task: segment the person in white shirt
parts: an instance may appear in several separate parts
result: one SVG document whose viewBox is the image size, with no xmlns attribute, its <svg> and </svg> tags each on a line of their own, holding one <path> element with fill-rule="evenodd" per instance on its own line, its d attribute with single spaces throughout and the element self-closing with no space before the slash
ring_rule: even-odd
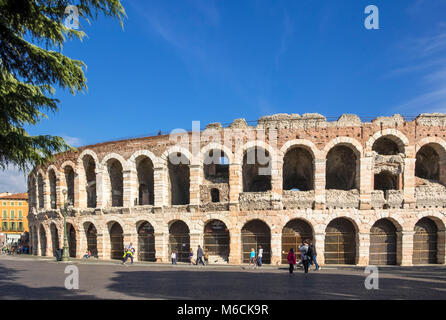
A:
<svg viewBox="0 0 446 320">
<path fill-rule="evenodd" d="M 262 265 L 263 249 L 261 245 L 259 245 L 258 250 L 258 255 L 257 255 L 258 257 L 257 262 L 259 267 L 263 266 Z"/>
<path fill-rule="evenodd" d="M 171 255 L 172 263 L 173 264 L 177 264 L 177 255 L 176 251 L 173 251 Z"/>
</svg>

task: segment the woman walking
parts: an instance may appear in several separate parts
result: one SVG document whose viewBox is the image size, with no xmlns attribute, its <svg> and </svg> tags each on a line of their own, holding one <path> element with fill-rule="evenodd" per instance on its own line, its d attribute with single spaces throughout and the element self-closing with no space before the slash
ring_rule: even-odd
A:
<svg viewBox="0 0 446 320">
<path fill-rule="evenodd" d="M 293 248 L 291 248 L 288 254 L 287 259 L 287 260 L 289 264 L 289 271 L 291 277 L 293 274 L 294 266 L 296 263 L 296 257 Z"/>
<path fill-rule="evenodd" d="M 256 253 L 254 249 L 255 248 L 252 248 L 250 254 L 250 259 L 249 266 L 250 266 L 252 262 L 254 268 L 255 267 L 257 266 L 256 259 Z"/>
</svg>

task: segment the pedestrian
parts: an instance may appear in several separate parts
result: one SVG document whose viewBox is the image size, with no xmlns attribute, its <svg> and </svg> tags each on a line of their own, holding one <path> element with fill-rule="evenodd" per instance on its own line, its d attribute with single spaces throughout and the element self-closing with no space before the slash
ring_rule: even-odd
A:
<svg viewBox="0 0 446 320">
<path fill-rule="evenodd" d="M 318 266 L 317 257 L 317 253 L 316 249 L 311 240 L 309 240 L 309 255 L 311 259 L 311 264 L 313 264 L 314 263 L 316 271 L 321 269 L 319 265 Z"/>
<path fill-rule="evenodd" d="M 197 254 L 196 264 L 197 266 L 200 262 L 204 267 L 205 265 L 205 264 L 203 260 L 204 253 L 200 245 L 198 245 Z"/>
<path fill-rule="evenodd" d="M 301 260 L 304 267 L 305 274 L 306 273 L 308 273 L 309 262 L 308 251 L 308 244 L 306 240 L 301 244 L 303 245 L 299 245 L 299 249 L 301 254 Z"/>
<path fill-rule="evenodd" d="M 191 248 L 189 252 L 189 258 L 190 264 L 194 264 L 193 257 L 194 256 L 192 248 Z"/>
<path fill-rule="evenodd" d="M 294 267 L 294 266 L 296 263 L 296 257 L 293 248 L 290 248 L 289 252 L 287 256 L 287 260 L 290 266 L 289 265 L 289 270 L 290 276 L 293 275 Z"/>
<path fill-rule="evenodd" d="M 91 254 L 90 250 L 87 250 L 83 258 L 87 259 L 90 258 Z"/>
<path fill-rule="evenodd" d="M 258 264 L 259 267 L 263 266 L 262 265 L 263 249 L 261 245 L 259 245 L 258 254 L 257 260 Z"/>
<path fill-rule="evenodd" d="M 176 251 L 173 251 L 171 255 L 172 265 L 176 265 L 177 263 L 177 255 Z"/>
<path fill-rule="evenodd" d="M 125 265 L 128 258 L 132 259 L 131 260 L 131 264 L 133 264 L 133 260 L 134 254 L 135 251 L 133 247 L 127 247 L 127 248 L 124 253 L 123 258 L 123 264 Z M 91 256 L 91 252 L 89 252 L 90 254 Z"/>
<path fill-rule="evenodd" d="M 256 268 L 256 254 L 254 248 L 252 248 L 250 254 L 250 260 L 249 264 L 250 266 L 252 262 L 254 268 L 255 266 Z"/>
</svg>

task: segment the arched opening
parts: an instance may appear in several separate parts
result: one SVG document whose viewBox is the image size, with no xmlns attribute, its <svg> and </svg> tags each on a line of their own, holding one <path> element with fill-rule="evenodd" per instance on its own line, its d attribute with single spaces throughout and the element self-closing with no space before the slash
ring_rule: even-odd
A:
<svg viewBox="0 0 446 320">
<path fill-rule="evenodd" d="M 97 257 L 98 257 L 97 242 L 97 230 L 93 223 L 88 223 L 85 227 L 86 232 L 87 244 L 87 250 L 89 250 L 90 251 L 92 256 Z"/>
<path fill-rule="evenodd" d="M 314 162 L 312 154 L 304 148 L 300 147 L 296 147 L 287 151 L 284 158 L 283 163 L 283 190 L 289 190 L 308 191 L 314 189 Z"/>
<path fill-rule="evenodd" d="M 299 245 L 301 245 L 304 240 L 313 240 L 313 232 L 311 226 L 306 222 L 300 219 L 293 219 L 286 224 L 282 231 L 282 264 L 288 264 L 287 259 L 287 255 L 290 249 L 293 248 L 294 252 L 298 252 Z"/>
<path fill-rule="evenodd" d="M 230 238 L 229 231 L 225 223 L 219 220 L 212 220 L 205 225 L 204 230 L 204 251 L 208 253 L 210 262 L 228 262 L 229 255 L 230 251 Z"/>
<path fill-rule="evenodd" d="M 170 193 L 169 193 L 171 205 L 184 205 L 189 204 L 190 190 L 189 192 L 190 182 L 190 178 L 189 161 L 186 156 L 180 153 L 177 153 L 176 156 L 170 155 L 168 161 L 168 166 L 169 178 L 168 180 Z"/>
<path fill-rule="evenodd" d="M 29 181 L 30 203 L 33 208 L 36 208 L 38 204 L 37 194 L 36 181 L 34 177 L 35 176 L 31 176 Z"/>
<path fill-rule="evenodd" d="M 182 262 L 189 262 L 190 242 L 189 227 L 182 221 L 179 220 L 172 223 L 169 228 L 169 257 L 174 250 L 177 254 L 177 261 Z"/>
<path fill-rule="evenodd" d="M 242 168 L 243 174 L 243 192 L 263 192 L 271 190 L 271 161 L 270 157 L 269 152 L 262 148 L 254 147 L 247 150 L 244 155 Z"/>
<path fill-rule="evenodd" d="M 354 225 L 348 220 L 344 218 L 336 218 L 330 222 L 326 229 L 325 240 L 325 251 L 324 255 L 326 264 L 356 264 L 356 231 Z"/>
<path fill-rule="evenodd" d="M 426 217 L 421 219 L 416 223 L 414 231 L 415 231 L 413 243 L 413 264 L 435 264 L 438 262 L 437 257 L 437 246 L 438 230 L 437 226 L 433 220 Z"/>
<path fill-rule="evenodd" d="M 432 180 L 436 182 L 440 181 L 440 156 L 431 144 L 423 146 L 416 154 L 415 175 L 417 177 L 424 179 Z"/>
<path fill-rule="evenodd" d="M 67 190 L 67 202 L 72 205 L 74 205 L 74 176 L 75 176 L 73 168 L 71 166 L 67 165 L 64 169 L 64 173 Z"/>
<path fill-rule="evenodd" d="M 37 181 L 38 185 L 38 202 L 39 208 L 44 208 L 44 181 L 42 176 L 39 172 Z"/>
<path fill-rule="evenodd" d="M 385 192 L 389 190 L 397 190 L 399 189 L 398 182 L 398 176 L 393 174 L 389 171 L 382 171 L 378 174 L 375 174 L 374 179 L 374 189 L 377 190 L 381 190 Z"/>
<path fill-rule="evenodd" d="M 328 152 L 326 159 L 326 189 L 347 190 L 358 189 L 357 172 L 359 168 L 358 161 L 358 157 L 351 148 L 343 145 L 337 145 Z"/>
<path fill-rule="evenodd" d="M 52 243 L 53 253 L 54 257 L 56 255 L 56 251 L 60 249 L 59 235 L 58 230 L 55 224 L 53 223 L 51 223 L 50 228 Z"/>
<path fill-rule="evenodd" d="M 56 175 L 53 169 L 50 169 L 48 173 L 49 182 L 50 192 L 50 199 L 51 209 L 56 209 L 57 207 L 57 202 L 56 183 Z"/>
<path fill-rule="evenodd" d="M 111 253 L 111 259 L 113 259 L 122 260 L 124 251 L 124 243 L 123 230 L 119 223 L 115 222 L 111 225 L 110 229 L 110 233 Z"/>
<path fill-rule="evenodd" d="M 138 191 L 138 205 L 154 205 L 154 171 L 153 164 L 150 158 L 143 156 L 136 159 Z"/>
<path fill-rule="evenodd" d="M 110 185 L 110 198 L 112 207 L 123 207 L 123 168 L 119 160 L 114 159 L 110 159 L 107 163 L 108 174 Z"/>
<path fill-rule="evenodd" d="M 213 183 L 229 183 L 229 161 L 226 155 L 220 150 L 210 150 L 207 154 L 204 160 L 204 164 L 203 168 L 204 174 L 205 179 Z"/>
<path fill-rule="evenodd" d="M 246 223 L 242 229 L 242 259 L 243 263 L 249 263 L 250 259 L 250 255 L 251 249 L 255 250 L 257 255 L 259 246 L 262 246 L 263 252 L 262 262 L 267 264 L 271 263 L 271 234 L 270 229 L 266 223 L 260 220 L 256 219 Z"/>
<path fill-rule="evenodd" d="M 39 238 L 38 235 L 37 231 L 37 227 L 33 227 L 32 231 L 33 247 L 33 253 L 34 255 L 38 255 Z"/>
<path fill-rule="evenodd" d="M 69 256 L 75 258 L 76 258 L 77 245 L 76 232 L 76 231 L 73 225 L 69 223 L 67 223 L 67 232 L 69 251 Z"/>
<path fill-rule="evenodd" d="M 397 155 L 400 153 L 404 153 L 404 147 L 402 142 L 396 137 L 388 135 L 389 136 L 384 136 L 377 139 L 374 143 L 372 147 L 372 150 L 376 152 L 377 154 L 382 155 Z"/>
<path fill-rule="evenodd" d="M 147 222 L 143 222 L 138 229 L 138 259 L 141 261 L 149 261 L 156 262 L 155 253 L 155 244 L 154 229 L 151 224 Z"/>
<path fill-rule="evenodd" d="M 380 219 L 373 225 L 370 231 L 370 242 L 369 265 L 395 265 L 397 262 L 397 230 L 394 224 L 390 220 L 386 219 Z"/>
<path fill-rule="evenodd" d="M 220 202 L 220 193 L 218 189 L 214 188 L 212 188 L 211 191 L 211 199 L 213 203 L 216 203 Z"/>
<path fill-rule="evenodd" d="M 87 206 L 89 208 L 95 208 L 97 204 L 96 187 L 97 183 L 96 182 L 96 165 L 95 161 L 93 157 L 89 155 L 85 155 L 83 159 L 83 163 L 85 174 L 86 182 L 86 186 Z"/>
<path fill-rule="evenodd" d="M 47 254 L 47 242 L 46 233 L 44 228 L 42 224 L 39 229 L 40 245 L 41 252 L 41 256 L 46 256 Z"/>
</svg>

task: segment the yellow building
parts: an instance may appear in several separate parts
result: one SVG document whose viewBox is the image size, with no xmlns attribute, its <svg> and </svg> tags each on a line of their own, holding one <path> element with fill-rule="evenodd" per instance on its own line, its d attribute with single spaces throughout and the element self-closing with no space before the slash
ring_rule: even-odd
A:
<svg viewBox="0 0 446 320">
<path fill-rule="evenodd" d="M 20 193 L 16 194 L 6 193 L 0 193 L 0 226 L 1 230 L 0 237 L 0 244 L 4 243 L 4 244 L 17 242 L 21 237 L 23 233 L 29 231 L 27 218 L 28 214 L 28 197 L 27 193 Z"/>
</svg>

